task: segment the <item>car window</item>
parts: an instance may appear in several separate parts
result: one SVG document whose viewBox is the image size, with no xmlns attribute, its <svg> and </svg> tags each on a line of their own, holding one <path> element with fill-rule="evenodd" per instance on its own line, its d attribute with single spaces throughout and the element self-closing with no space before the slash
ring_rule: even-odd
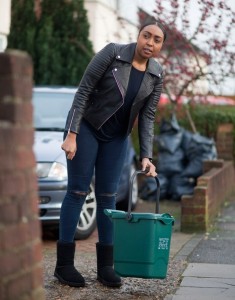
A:
<svg viewBox="0 0 235 300">
<path fill-rule="evenodd" d="M 74 93 L 45 92 L 33 91 L 33 107 L 34 125 L 35 129 L 40 128 L 40 129 L 47 128 L 53 128 L 64 129 L 67 115 L 72 103 L 74 97 Z"/>
</svg>

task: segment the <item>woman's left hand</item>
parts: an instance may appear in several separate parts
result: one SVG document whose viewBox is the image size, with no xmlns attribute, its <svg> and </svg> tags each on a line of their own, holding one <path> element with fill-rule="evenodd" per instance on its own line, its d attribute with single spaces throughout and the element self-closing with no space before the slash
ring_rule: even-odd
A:
<svg viewBox="0 0 235 300">
<path fill-rule="evenodd" d="M 142 171 L 144 171 L 148 170 L 148 173 L 147 171 L 146 176 L 155 177 L 157 176 L 156 169 L 156 168 L 153 163 L 148 159 L 150 158 L 143 158 L 141 163 L 142 165 Z"/>
</svg>

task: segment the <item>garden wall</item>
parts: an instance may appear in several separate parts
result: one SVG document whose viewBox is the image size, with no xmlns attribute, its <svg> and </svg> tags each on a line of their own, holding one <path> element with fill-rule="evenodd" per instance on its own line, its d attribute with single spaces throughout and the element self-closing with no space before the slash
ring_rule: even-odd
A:
<svg viewBox="0 0 235 300">
<path fill-rule="evenodd" d="M 191 196 L 183 196 L 181 199 L 181 232 L 204 232 L 208 230 L 210 225 L 218 213 L 222 205 L 235 191 L 235 174 L 233 161 L 217 160 L 213 161 L 205 161 L 204 166 L 204 174 L 198 178 L 197 185 L 194 189 L 194 194 Z"/>
</svg>

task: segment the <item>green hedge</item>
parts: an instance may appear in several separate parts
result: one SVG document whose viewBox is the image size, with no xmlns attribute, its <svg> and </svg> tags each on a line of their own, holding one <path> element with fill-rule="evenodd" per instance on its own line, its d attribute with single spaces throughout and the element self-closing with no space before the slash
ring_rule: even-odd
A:
<svg viewBox="0 0 235 300">
<path fill-rule="evenodd" d="M 28 52 L 32 58 L 34 67 L 34 79 L 35 85 L 54 85 L 77 86 L 83 75 L 84 71 L 94 54 L 92 43 L 89 39 L 89 30 L 90 26 L 88 22 L 87 15 L 84 5 L 84 0 L 72 0 L 62 1 L 54 0 L 40 1 L 40 8 L 36 9 L 34 0 L 12 0 L 11 15 L 11 28 L 8 40 L 8 49 L 18 49 Z"/>
<path fill-rule="evenodd" d="M 197 132 L 204 136 L 216 139 L 216 135 L 218 126 L 222 124 L 229 123 L 233 123 L 235 128 L 235 106 L 223 106 L 201 105 L 180 105 L 176 107 L 175 112 L 180 126 L 192 132 L 192 130 L 186 111 L 188 109 L 191 115 L 193 121 L 195 125 Z M 158 109 L 158 113 L 156 119 L 155 134 L 157 135 L 159 132 L 159 126 L 163 118 L 169 119 L 172 113 L 173 109 L 173 105 L 167 105 Z M 135 126 L 132 133 L 132 138 L 135 149 L 139 156 L 139 152 L 138 133 L 137 126 Z M 154 157 L 157 156 L 157 150 L 156 143 L 154 143 Z M 234 145 L 235 143 L 235 130 L 234 131 Z M 233 153 L 235 160 L 235 149 Z"/>
</svg>

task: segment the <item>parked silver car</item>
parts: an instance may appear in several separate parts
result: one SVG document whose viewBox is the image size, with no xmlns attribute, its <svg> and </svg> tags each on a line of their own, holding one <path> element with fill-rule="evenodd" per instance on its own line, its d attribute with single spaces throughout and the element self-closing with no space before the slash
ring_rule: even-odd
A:
<svg viewBox="0 0 235 300">
<path fill-rule="evenodd" d="M 66 158 L 64 153 L 61 149 L 63 134 L 66 118 L 75 94 L 77 88 L 53 87 L 35 87 L 33 91 L 34 122 L 35 132 L 34 152 L 36 157 L 37 165 L 37 174 L 38 178 L 40 219 L 43 225 L 49 226 L 52 228 L 58 229 L 61 205 L 66 192 L 67 182 L 67 177 Z M 96 227 L 96 200 L 94 191 L 95 177 L 90 187 L 90 192 L 86 199 L 76 231 L 75 239 L 87 239 Z M 117 203 L 122 206 L 123 209 L 127 209 L 129 193 L 129 178 L 136 169 L 137 161 L 135 152 L 130 138 L 129 143 L 128 152 L 124 166 L 118 191 Z M 132 191 L 132 207 L 134 208 L 138 199 L 138 182 L 135 180 Z"/>
</svg>

